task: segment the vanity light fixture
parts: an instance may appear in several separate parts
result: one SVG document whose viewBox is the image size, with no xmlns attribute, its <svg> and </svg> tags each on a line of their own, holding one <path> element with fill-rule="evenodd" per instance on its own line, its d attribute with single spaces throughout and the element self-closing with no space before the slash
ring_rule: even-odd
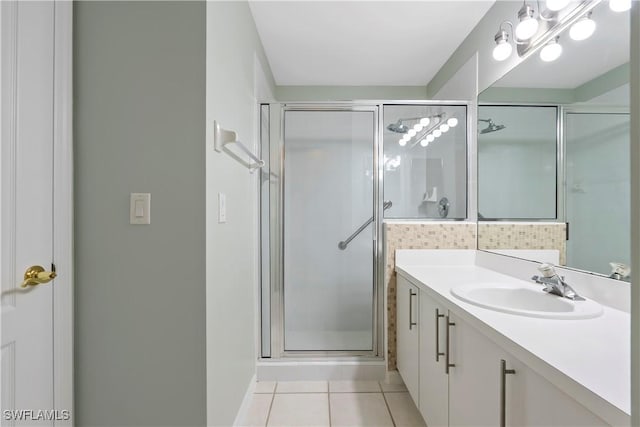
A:
<svg viewBox="0 0 640 427">
<path fill-rule="evenodd" d="M 408 141 L 408 140 L 403 137 L 404 138 L 401 138 L 398 142 L 398 144 L 402 147 L 406 146 L 406 145 Z"/>
<path fill-rule="evenodd" d="M 420 132 L 424 127 L 421 123 L 417 123 L 413 128 L 416 132 Z"/>
<path fill-rule="evenodd" d="M 439 129 L 435 129 L 432 134 L 435 137 L 433 138 L 437 138 L 441 136 L 442 135 L 442 131 Z"/>
<path fill-rule="evenodd" d="M 414 129 L 410 129 L 407 133 L 408 136 L 410 137 L 414 137 L 417 133 L 418 132 Z"/>
<path fill-rule="evenodd" d="M 434 141 L 435 139 L 434 135 L 430 134 L 426 136 L 427 143 L 430 143 Z"/>
<path fill-rule="evenodd" d="M 617 12 L 622 12 L 627 11 L 631 8 L 632 2 L 632 0 L 610 0 L 609 2 L 609 6 L 612 11 Z"/>
<path fill-rule="evenodd" d="M 515 35 L 517 39 L 522 40 L 527 40 L 533 37 L 537 33 L 539 25 L 538 20 L 534 16 L 534 9 L 525 2 L 520 10 L 519 9 L 518 16 L 519 22 L 515 29 Z"/>
<path fill-rule="evenodd" d="M 592 11 L 587 14 L 571 26 L 569 33 L 571 39 L 578 41 L 584 40 L 590 37 L 594 32 L 596 28 L 596 23 L 591 18 Z"/>
<path fill-rule="evenodd" d="M 549 10 L 556 12 L 561 10 L 567 6 L 570 2 L 570 0 L 546 0 L 546 8 Z"/>
<path fill-rule="evenodd" d="M 493 50 L 493 58 L 497 61 L 502 61 L 508 58 L 511 54 L 513 50 L 511 43 L 509 43 L 509 37 L 507 32 L 501 28 L 500 29 L 497 34 L 496 32 L 495 39 L 496 45 Z"/>
<path fill-rule="evenodd" d="M 556 37 L 556 38 L 545 45 L 540 51 L 540 59 L 545 62 L 550 62 L 554 61 L 560 57 L 562 53 L 562 46 L 558 42 L 560 37 Z"/>
<path fill-rule="evenodd" d="M 457 126 L 458 122 L 458 119 L 454 117 L 450 118 L 447 121 L 448 126 L 452 128 Z"/>
<path fill-rule="evenodd" d="M 429 144 L 429 142 L 427 138 L 424 139 L 420 141 L 420 145 L 423 147 L 427 147 Z"/>
<path fill-rule="evenodd" d="M 421 119 L 420 119 L 419 123 L 424 126 L 425 126 L 429 125 L 430 121 L 430 119 L 429 117 L 425 117 Z"/>
<path fill-rule="evenodd" d="M 440 124 L 439 130 L 443 133 L 447 133 L 450 128 L 448 124 L 444 123 L 441 126 Z"/>
</svg>

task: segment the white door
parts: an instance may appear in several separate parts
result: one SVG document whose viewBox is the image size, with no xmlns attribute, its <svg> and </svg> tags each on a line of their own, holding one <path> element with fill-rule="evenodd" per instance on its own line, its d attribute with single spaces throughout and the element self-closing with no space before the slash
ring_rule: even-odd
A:
<svg viewBox="0 0 640 427">
<path fill-rule="evenodd" d="M 54 248 L 54 21 L 55 2 L 4 2 L 0 3 L 1 81 L 1 103 L 0 126 L 2 142 L 0 156 L 1 211 L 0 234 L 1 246 L 0 251 L 1 305 L 2 309 L 1 328 L 1 379 L 2 425 L 53 425 L 55 420 L 62 421 L 71 414 L 54 411 L 54 294 L 55 280 L 44 283 L 53 278 Z M 41 266 L 43 271 L 35 272 L 32 280 L 25 281 L 25 271 L 32 266 Z"/>
</svg>

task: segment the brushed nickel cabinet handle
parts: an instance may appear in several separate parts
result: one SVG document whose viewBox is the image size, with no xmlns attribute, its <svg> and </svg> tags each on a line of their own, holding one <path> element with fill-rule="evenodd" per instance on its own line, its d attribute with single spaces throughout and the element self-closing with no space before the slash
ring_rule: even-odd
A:
<svg viewBox="0 0 640 427">
<path fill-rule="evenodd" d="M 436 308 L 435 313 L 435 344 L 436 362 L 439 362 L 439 358 L 440 356 L 444 356 L 445 354 L 444 352 L 440 352 L 439 345 L 439 319 L 444 317 L 444 314 L 440 313 L 439 314 L 439 309 Z"/>
<path fill-rule="evenodd" d="M 445 373 L 448 375 L 451 367 L 455 367 L 455 364 L 450 363 L 450 327 L 455 325 L 455 323 L 450 321 L 449 316 L 446 316 L 446 337 L 445 360 Z"/>
<path fill-rule="evenodd" d="M 501 359 L 500 364 L 500 423 L 500 427 L 506 427 L 506 375 L 510 374 L 514 374 L 517 372 L 513 369 L 506 369 L 506 361 L 503 359 Z"/>
<path fill-rule="evenodd" d="M 415 322 L 413 322 L 413 316 L 412 309 L 413 305 L 412 301 L 413 297 L 417 295 L 417 293 L 414 293 L 410 288 L 409 290 L 409 297 L 410 295 L 409 302 L 409 330 L 411 330 L 413 326 L 415 326 L 418 324 Z"/>
</svg>

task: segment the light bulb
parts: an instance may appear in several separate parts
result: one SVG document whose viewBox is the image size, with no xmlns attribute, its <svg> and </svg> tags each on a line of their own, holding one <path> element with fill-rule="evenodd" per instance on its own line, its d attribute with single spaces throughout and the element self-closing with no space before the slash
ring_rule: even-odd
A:
<svg viewBox="0 0 640 427">
<path fill-rule="evenodd" d="M 433 134 L 434 138 L 436 138 L 440 137 L 442 135 L 442 131 L 438 129 L 436 129 L 434 130 L 432 136 Z"/>
<path fill-rule="evenodd" d="M 540 59 L 545 62 L 550 62 L 554 61 L 560 57 L 562 53 L 562 46 L 558 43 L 557 39 L 550 42 L 541 49 L 540 54 Z"/>
<path fill-rule="evenodd" d="M 430 118 L 426 117 L 420 120 L 420 124 L 424 126 L 427 126 L 430 122 Z"/>
<path fill-rule="evenodd" d="M 493 52 L 493 58 L 497 61 L 502 61 L 507 59 L 511 55 L 513 48 L 509 42 L 505 40 L 497 41 L 498 44 L 494 47 Z"/>
<path fill-rule="evenodd" d="M 422 124 L 418 123 L 412 128 L 417 132 L 419 132 L 425 127 Z"/>
<path fill-rule="evenodd" d="M 445 122 L 445 124 L 440 125 L 439 129 L 442 133 L 446 133 L 449 129 L 449 124 L 448 126 Z"/>
<path fill-rule="evenodd" d="M 408 136 L 410 137 L 414 137 L 417 133 L 415 129 L 410 129 L 407 133 Z"/>
<path fill-rule="evenodd" d="M 433 142 L 435 139 L 434 135 L 430 134 L 428 135 L 427 135 L 426 139 L 428 143 Z"/>
<path fill-rule="evenodd" d="M 590 14 L 579 20 L 571 26 L 569 34 L 572 39 L 578 41 L 584 40 L 590 37 L 594 32 L 596 28 L 596 24 L 594 20 L 590 19 Z"/>
<path fill-rule="evenodd" d="M 631 7 L 632 1 L 630 0 L 610 0 L 609 3 L 610 9 L 615 12 L 623 12 L 629 10 Z"/>
<path fill-rule="evenodd" d="M 424 138 L 426 139 L 421 140 L 420 145 L 423 147 L 427 147 L 429 143 L 428 139 Z"/>
<path fill-rule="evenodd" d="M 407 144 L 407 140 L 406 140 L 403 138 L 398 141 L 398 144 L 403 147 L 404 146 Z"/>
<path fill-rule="evenodd" d="M 452 128 L 457 126 L 458 122 L 458 119 L 454 117 L 447 119 L 447 124 Z"/>
<path fill-rule="evenodd" d="M 569 4 L 570 0 L 546 0 L 546 8 L 549 10 L 553 11 L 557 11 L 561 10 L 567 6 Z"/>
<path fill-rule="evenodd" d="M 516 27 L 515 32 L 516 37 L 521 40 L 527 40 L 534 36 L 537 33 L 539 24 L 537 19 L 533 18 L 534 12 L 532 8 L 525 3 L 518 13 L 518 17 L 520 21 Z"/>
</svg>

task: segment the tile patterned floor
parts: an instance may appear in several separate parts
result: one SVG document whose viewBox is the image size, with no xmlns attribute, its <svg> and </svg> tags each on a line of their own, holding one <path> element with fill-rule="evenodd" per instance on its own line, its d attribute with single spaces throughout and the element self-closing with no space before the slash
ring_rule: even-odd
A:
<svg viewBox="0 0 640 427">
<path fill-rule="evenodd" d="M 258 382 L 242 426 L 293 426 L 297 427 L 308 426 L 354 427 L 361 426 L 426 427 L 419 412 L 414 404 L 405 387 L 401 382 L 395 380 L 388 382 L 366 381 L 320 381 Z"/>
</svg>

